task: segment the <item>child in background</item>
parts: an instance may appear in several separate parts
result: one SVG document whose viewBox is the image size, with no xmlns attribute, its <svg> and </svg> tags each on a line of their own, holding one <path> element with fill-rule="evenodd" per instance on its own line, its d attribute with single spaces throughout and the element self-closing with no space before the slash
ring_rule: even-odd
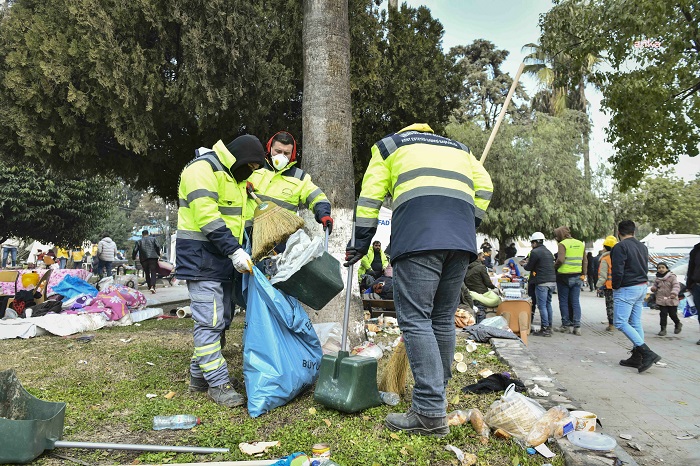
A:
<svg viewBox="0 0 700 466">
<path fill-rule="evenodd" d="M 655 282 L 651 289 L 652 292 L 656 293 L 656 303 L 659 307 L 660 311 L 660 325 L 661 329 L 658 336 L 666 336 L 667 316 L 670 316 L 675 325 L 674 333 L 679 334 L 682 328 L 682 324 L 677 315 L 677 307 L 679 303 L 678 295 L 680 290 L 680 285 L 675 274 L 670 272 L 666 263 L 660 262 L 657 266 L 657 272 Z"/>
</svg>

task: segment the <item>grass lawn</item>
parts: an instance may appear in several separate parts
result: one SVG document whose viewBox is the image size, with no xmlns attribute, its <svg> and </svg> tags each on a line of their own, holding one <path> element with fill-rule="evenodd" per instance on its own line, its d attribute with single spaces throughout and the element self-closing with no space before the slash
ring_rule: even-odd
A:
<svg viewBox="0 0 700 466">
<path fill-rule="evenodd" d="M 255 419 L 249 417 L 245 408 L 226 409 L 210 402 L 205 394 L 191 394 L 187 392 L 189 360 L 192 352 L 192 320 L 147 320 L 139 326 L 112 328 L 96 331 L 94 340 L 84 344 L 71 338 L 47 336 L 23 340 L 0 340 L 0 370 L 14 368 L 20 381 L 29 392 L 43 400 L 67 402 L 64 440 L 101 442 L 228 447 L 230 454 L 200 456 L 188 454 L 150 453 L 72 449 L 58 449 L 53 452 L 92 464 L 120 464 L 237 461 L 253 459 L 239 452 L 239 442 L 280 441 L 280 446 L 270 450 L 262 459 L 271 459 L 299 451 L 310 453 L 313 443 L 324 442 L 330 444 L 332 457 L 340 465 L 457 465 L 456 456 L 443 448 L 449 444 L 477 455 L 480 465 L 539 465 L 549 462 L 556 466 L 564 465 L 561 455 L 549 461 L 538 455 L 530 456 L 515 441 L 492 438 L 487 445 L 482 445 L 470 424 L 452 427 L 449 436 L 440 439 L 394 433 L 383 427 L 383 420 L 389 412 L 404 412 L 409 406 L 412 380 L 409 374 L 409 395 L 396 407 L 382 406 L 351 415 L 339 413 L 316 404 L 310 392 L 302 395 L 285 406 Z M 490 345 L 480 345 L 475 353 L 466 353 L 463 337 L 458 337 L 458 351 L 464 353 L 467 362 L 478 361 L 464 373 L 455 372 L 448 388 L 449 411 L 476 407 L 485 412 L 498 395 L 463 395 L 459 388 L 475 382 L 477 371 L 487 367 L 495 372 L 509 370 L 491 352 Z M 223 350 L 232 374 L 242 380 L 242 335 L 244 320 L 239 313 L 227 335 L 227 347 Z M 189 431 L 152 431 L 153 415 L 194 414 L 201 418 L 203 424 Z M 49 452 L 34 462 L 46 465 L 74 463 L 54 457 Z M 389 359 L 386 355 L 379 363 L 380 372 Z M 170 391 L 177 392 L 171 400 L 162 396 Z M 146 394 L 158 394 L 150 400 Z M 132 339 L 127 344 L 119 339 Z"/>
</svg>

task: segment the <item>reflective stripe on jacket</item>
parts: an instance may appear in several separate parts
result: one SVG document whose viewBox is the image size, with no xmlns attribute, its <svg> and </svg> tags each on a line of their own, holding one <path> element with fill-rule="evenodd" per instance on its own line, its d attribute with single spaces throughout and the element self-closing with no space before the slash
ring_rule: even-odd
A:
<svg viewBox="0 0 700 466">
<path fill-rule="evenodd" d="M 585 251 L 585 246 L 583 242 L 572 238 L 567 238 L 559 242 L 565 247 L 566 251 L 564 262 L 556 272 L 560 274 L 583 274 L 582 264 Z"/>
<path fill-rule="evenodd" d="M 392 195 L 391 261 L 406 253 L 431 250 L 464 250 L 476 254 L 475 229 L 483 218 L 492 196 L 493 186 L 489 175 L 464 144 L 435 134 L 427 124 L 414 124 L 382 139 L 373 146 L 371 160 L 364 176 L 356 214 L 356 247 L 364 252 L 368 250 L 378 223 L 379 210 L 386 195 Z"/>
<path fill-rule="evenodd" d="M 295 161 L 286 166 L 284 170 L 277 171 L 268 166 L 254 171 L 249 180 L 254 186 L 256 193 L 261 200 L 273 202 L 280 206 L 296 213 L 300 205 L 304 205 L 313 212 L 318 223 L 323 216 L 330 216 L 331 206 L 325 194 L 312 181 L 311 176 L 295 166 Z M 256 205 L 254 201 L 249 201 L 252 208 L 250 219 Z"/>
<path fill-rule="evenodd" d="M 598 271 L 598 280 L 596 284 L 597 288 L 605 287 L 605 289 L 612 290 L 612 263 L 610 253 L 606 251 L 601 257 L 599 266 Z"/>
<path fill-rule="evenodd" d="M 237 183 L 228 169 L 237 161 L 221 140 L 214 145 L 212 152 L 207 152 L 191 161 L 182 171 L 178 191 L 178 227 L 176 245 L 176 278 L 190 280 L 208 280 L 224 282 L 230 281 L 233 273 L 232 261 L 227 257 L 240 247 L 243 235 L 245 219 L 248 214 L 248 205 L 246 191 L 246 181 Z"/>
</svg>

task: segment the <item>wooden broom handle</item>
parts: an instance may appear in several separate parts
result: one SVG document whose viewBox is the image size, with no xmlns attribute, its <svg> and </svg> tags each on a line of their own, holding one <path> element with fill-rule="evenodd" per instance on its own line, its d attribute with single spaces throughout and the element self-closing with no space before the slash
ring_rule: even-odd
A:
<svg viewBox="0 0 700 466">
<path fill-rule="evenodd" d="M 247 182 L 246 187 L 246 191 L 249 196 L 253 199 L 254 199 L 258 206 L 262 205 L 263 203 L 254 193 L 254 187 L 252 183 L 251 182 Z"/>
<path fill-rule="evenodd" d="M 519 67 L 506 98 L 505 102 L 501 110 L 483 153 L 480 159 L 480 163 L 483 165 L 503 119 L 518 83 L 525 66 L 524 61 Z"/>
</svg>

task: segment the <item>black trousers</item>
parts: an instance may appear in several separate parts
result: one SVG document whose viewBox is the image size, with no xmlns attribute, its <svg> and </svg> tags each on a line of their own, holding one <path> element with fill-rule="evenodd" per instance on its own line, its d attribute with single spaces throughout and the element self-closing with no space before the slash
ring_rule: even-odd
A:
<svg viewBox="0 0 700 466">
<path fill-rule="evenodd" d="M 157 276 L 158 268 L 158 259 L 156 258 L 141 260 L 141 264 L 145 275 L 148 288 L 155 288 Z"/>
<path fill-rule="evenodd" d="M 667 317 L 669 315 L 674 324 L 678 325 L 680 321 L 677 315 L 677 306 L 659 306 L 660 312 L 660 328 L 665 329 L 667 325 Z"/>
</svg>

